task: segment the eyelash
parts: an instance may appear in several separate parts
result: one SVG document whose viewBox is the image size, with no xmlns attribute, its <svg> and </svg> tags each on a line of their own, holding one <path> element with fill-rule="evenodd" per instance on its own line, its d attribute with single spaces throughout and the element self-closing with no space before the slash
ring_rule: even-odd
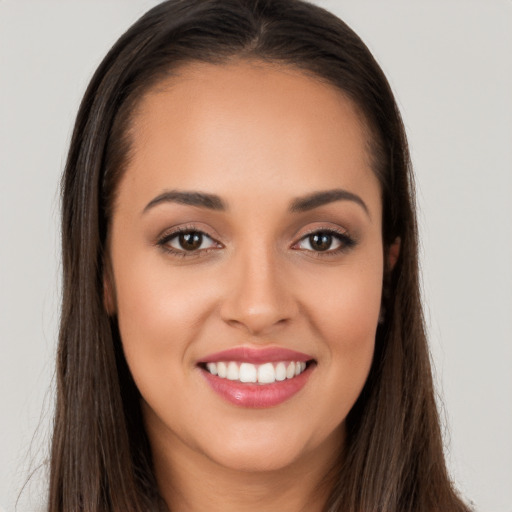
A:
<svg viewBox="0 0 512 512">
<path fill-rule="evenodd" d="M 206 233 L 192 226 L 183 226 L 169 233 L 167 233 L 157 240 L 157 245 L 165 252 L 178 257 L 198 257 L 202 255 L 218 248 L 222 245 Z M 205 249 L 190 251 L 174 249 L 167 244 L 181 234 L 195 234 L 195 233 L 199 234 L 212 240 L 219 247 L 212 247 Z"/>
<path fill-rule="evenodd" d="M 222 245 L 206 233 L 192 226 L 184 226 L 164 235 L 158 239 L 156 244 L 165 252 L 178 257 L 199 257 L 211 251 L 222 247 Z M 314 235 L 323 234 L 330 236 L 338 240 L 341 246 L 333 250 L 318 251 L 302 249 L 311 253 L 316 257 L 325 257 L 334 256 L 348 251 L 357 245 L 356 240 L 351 237 L 347 232 L 330 228 L 319 228 L 311 231 L 303 235 L 293 246 L 295 246 Z M 198 234 L 209 239 L 218 246 L 189 251 L 176 249 L 169 246 L 168 243 L 181 234 Z"/>
<path fill-rule="evenodd" d="M 310 231 L 303 235 L 298 242 L 293 245 L 295 246 L 314 235 L 324 234 L 338 240 L 340 246 L 335 249 L 329 249 L 322 251 L 306 250 L 316 257 L 322 258 L 324 257 L 335 256 L 347 252 L 358 244 L 356 240 L 350 236 L 347 232 L 330 228 L 318 228 Z"/>
</svg>

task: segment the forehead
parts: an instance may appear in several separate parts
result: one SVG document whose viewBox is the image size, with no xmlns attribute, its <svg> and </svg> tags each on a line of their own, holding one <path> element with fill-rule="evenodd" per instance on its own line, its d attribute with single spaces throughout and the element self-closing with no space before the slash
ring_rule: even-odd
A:
<svg viewBox="0 0 512 512">
<path fill-rule="evenodd" d="M 367 131 L 356 106 L 339 89 L 293 68 L 258 62 L 239 61 L 220 65 L 198 63 L 185 65 L 175 75 L 152 88 L 141 100 L 132 121 L 131 131 L 131 159 L 122 182 L 132 182 L 140 196 L 146 195 L 146 200 L 158 188 L 206 189 L 219 195 L 236 190 L 250 196 L 252 190 L 259 193 L 276 192 L 302 195 L 312 189 L 340 187 L 359 190 L 370 182 L 375 189 L 376 179 L 371 169 Z"/>
</svg>

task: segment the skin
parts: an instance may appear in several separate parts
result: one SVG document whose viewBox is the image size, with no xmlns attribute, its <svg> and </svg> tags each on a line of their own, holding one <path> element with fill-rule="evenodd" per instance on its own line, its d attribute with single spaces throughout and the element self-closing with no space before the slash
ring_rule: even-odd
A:
<svg viewBox="0 0 512 512">
<path fill-rule="evenodd" d="M 106 307 L 117 316 L 126 359 L 143 398 L 142 409 L 155 460 L 155 472 L 163 496 L 173 511 L 320 511 L 328 490 L 320 485 L 343 447 L 345 418 L 358 397 L 370 370 L 380 309 L 384 263 L 381 233 L 381 196 L 379 184 L 370 167 L 367 134 L 356 107 L 339 90 L 293 69 L 255 62 L 238 61 L 223 65 L 196 64 L 184 66 L 177 76 L 153 89 L 142 99 L 131 126 L 132 155 L 119 185 L 110 232 L 109 251 L 112 278 L 106 280 Z M 212 353 L 237 346 L 277 346 L 307 353 L 317 362 L 304 389 L 279 406 L 260 409 L 243 408 L 227 402 L 209 388 L 196 362 Z M 208 234 L 200 249 L 183 257 L 167 252 L 158 241 L 181 225 Z M 169 190 L 192 191 L 218 195 L 227 206 L 225 212 L 167 201 L 147 207 L 156 197 Z M 341 188 L 359 197 L 366 207 L 353 200 L 337 200 L 300 213 L 289 211 L 290 201 L 315 192 Z M 323 252 L 313 250 L 307 234 L 319 229 L 335 229 L 354 239 L 355 245 Z M 180 251 L 177 237 L 166 244 Z"/>
</svg>

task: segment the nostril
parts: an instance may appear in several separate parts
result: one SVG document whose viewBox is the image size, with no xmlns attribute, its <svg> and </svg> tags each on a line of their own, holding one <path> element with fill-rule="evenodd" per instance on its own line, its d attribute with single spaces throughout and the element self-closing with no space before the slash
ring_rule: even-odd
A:
<svg viewBox="0 0 512 512">
<path fill-rule="evenodd" d="M 224 320 L 229 326 L 242 329 L 255 336 L 260 335 L 265 335 L 276 328 L 285 326 L 289 323 L 290 318 L 282 317 L 278 317 L 271 311 L 260 311 L 259 312 L 251 311 L 247 312 L 244 314 L 241 313 L 237 316 L 231 314 L 231 318 L 225 316 Z"/>
</svg>

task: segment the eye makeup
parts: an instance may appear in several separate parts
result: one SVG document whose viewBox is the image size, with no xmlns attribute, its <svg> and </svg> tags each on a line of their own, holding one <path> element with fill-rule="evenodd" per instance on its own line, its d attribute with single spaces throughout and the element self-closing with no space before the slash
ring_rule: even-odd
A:
<svg viewBox="0 0 512 512">
<path fill-rule="evenodd" d="M 225 246 L 203 230 L 191 225 L 186 225 L 165 233 L 157 239 L 156 245 L 168 254 L 179 257 L 191 257 L 195 258 L 203 256 L 212 251 L 221 249 Z M 311 230 L 301 236 L 299 240 L 290 247 L 292 250 L 309 252 L 316 257 L 332 257 L 348 251 L 357 245 L 356 241 L 346 230 L 319 227 Z"/>
<path fill-rule="evenodd" d="M 328 228 L 316 228 L 303 235 L 297 243 L 292 246 L 292 249 L 311 252 L 316 257 L 332 257 L 347 252 L 358 244 L 356 241 L 347 231 L 330 227 Z"/>
<path fill-rule="evenodd" d="M 174 229 L 169 232 L 166 232 L 157 239 L 156 244 L 162 251 L 173 256 L 195 258 L 202 256 L 214 250 L 222 249 L 224 246 L 219 242 L 202 230 L 193 225 L 185 225 Z"/>
</svg>

